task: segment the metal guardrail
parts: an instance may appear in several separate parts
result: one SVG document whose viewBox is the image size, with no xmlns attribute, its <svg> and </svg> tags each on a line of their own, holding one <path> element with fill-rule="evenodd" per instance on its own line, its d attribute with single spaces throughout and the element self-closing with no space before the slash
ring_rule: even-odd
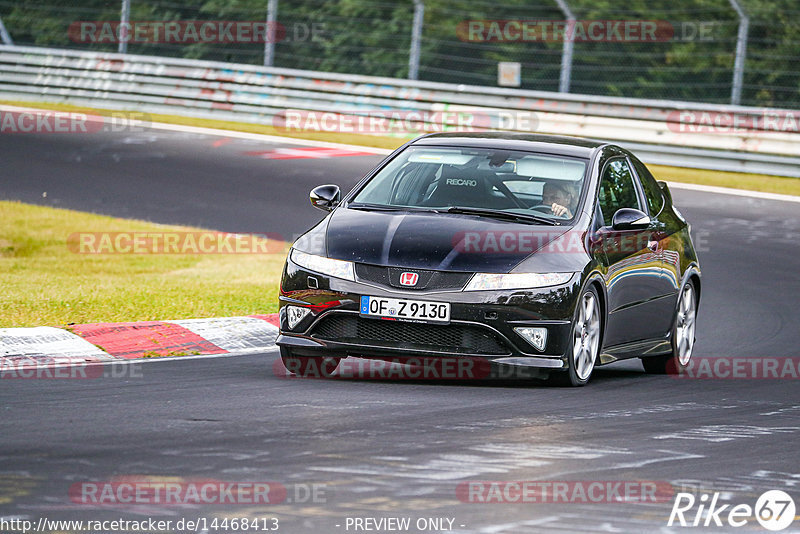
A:
<svg viewBox="0 0 800 534">
<path fill-rule="evenodd" d="M 635 150 L 649 163 L 800 177 L 800 135 L 756 129 L 766 114 L 785 116 L 796 112 L 735 106 L 606 97 L 447 84 L 332 73 L 326 73 L 182 59 L 29 47 L 0 46 L 0 99 L 59 102 L 103 108 L 144 110 L 148 112 L 269 124 L 288 110 L 322 111 L 355 116 L 377 112 L 458 112 L 483 117 L 482 127 L 526 131 L 531 124 L 536 132 L 608 139 Z M 736 116 L 748 125 L 733 131 L 708 131 L 708 117 L 728 116 Z M 533 116 L 536 120 L 508 125 L 507 117 Z"/>
</svg>

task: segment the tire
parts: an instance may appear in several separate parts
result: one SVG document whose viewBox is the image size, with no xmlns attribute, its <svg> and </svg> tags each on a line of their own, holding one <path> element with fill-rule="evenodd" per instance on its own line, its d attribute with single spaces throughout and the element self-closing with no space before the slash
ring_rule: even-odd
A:
<svg viewBox="0 0 800 534">
<path fill-rule="evenodd" d="M 296 356 L 290 348 L 281 346 L 280 351 L 282 361 L 286 370 L 294 374 L 299 377 L 316 378 L 330 378 L 337 367 L 341 358 L 337 357 L 319 356 Z"/>
<path fill-rule="evenodd" d="M 675 317 L 671 331 L 671 353 L 663 356 L 642 357 L 641 361 L 645 371 L 652 374 L 680 374 L 685 371 L 691 359 L 695 338 L 695 331 L 697 307 L 697 298 L 694 283 L 690 280 L 685 285 L 680 293 L 676 307 Z"/>
<path fill-rule="evenodd" d="M 599 299 L 596 289 L 591 285 L 582 292 L 578 301 L 571 327 L 567 353 L 568 370 L 550 374 L 550 380 L 554 385 L 579 387 L 587 384 L 591 376 L 599 355 L 602 335 L 602 318 Z"/>
</svg>

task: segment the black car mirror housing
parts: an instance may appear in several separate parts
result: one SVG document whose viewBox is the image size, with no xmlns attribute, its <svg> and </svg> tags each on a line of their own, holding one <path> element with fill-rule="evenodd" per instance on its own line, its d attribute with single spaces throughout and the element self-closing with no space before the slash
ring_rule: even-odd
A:
<svg viewBox="0 0 800 534">
<path fill-rule="evenodd" d="M 309 198 L 312 205 L 317 208 L 326 211 L 332 211 L 339 203 L 341 199 L 341 194 L 340 189 L 337 185 L 330 184 L 326 185 L 321 185 L 313 189 L 310 193 Z"/>
<path fill-rule="evenodd" d="M 612 228 L 615 230 L 631 230 L 648 228 L 651 223 L 650 217 L 640 210 L 631 208 L 620 208 L 614 215 L 612 219 Z"/>
</svg>

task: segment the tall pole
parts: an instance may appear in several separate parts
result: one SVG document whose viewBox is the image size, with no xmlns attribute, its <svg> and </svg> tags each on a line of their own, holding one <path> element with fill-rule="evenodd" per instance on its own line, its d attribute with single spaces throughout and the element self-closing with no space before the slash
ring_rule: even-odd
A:
<svg viewBox="0 0 800 534">
<path fill-rule="evenodd" d="M 0 39 L 2 42 L 4 44 L 13 46 L 14 44 L 1 19 L 0 20 Z"/>
<path fill-rule="evenodd" d="M 130 34 L 129 30 L 130 26 L 129 22 L 130 18 L 130 0 L 122 0 L 119 33 L 120 38 L 117 51 L 122 54 L 127 53 L 128 41 Z"/>
<path fill-rule="evenodd" d="M 565 0 L 555 0 L 567 21 L 567 31 L 565 31 L 562 49 L 562 57 L 559 84 L 559 92 L 565 93 L 569 93 L 571 81 L 571 74 L 573 58 L 574 36 L 574 30 L 576 18 Z"/>
<path fill-rule="evenodd" d="M 729 0 L 731 5 L 737 13 L 739 18 L 739 23 L 737 36 L 736 49 L 731 96 L 731 104 L 736 105 L 740 105 L 742 91 L 748 35 L 749 25 L 749 19 L 746 13 L 737 0 Z"/>
<path fill-rule="evenodd" d="M 420 52 L 420 45 L 423 25 L 425 4 L 423 0 L 414 0 L 414 11 L 411 42 L 409 54 L 409 61 L 408 78 L 412 80 L 418 80 Z"/>
<path fill-rule="evenodd" d="M 264 54 L 264 66 L 270 67 L 273 66 L 274 60 L 275 41 L 277 34 L 276 22 L 277 18 L 278 2 L 277 0 L 268 0 L 267 11 L 267 16 L 266 23 L 267 23 Z"/>
</svg>

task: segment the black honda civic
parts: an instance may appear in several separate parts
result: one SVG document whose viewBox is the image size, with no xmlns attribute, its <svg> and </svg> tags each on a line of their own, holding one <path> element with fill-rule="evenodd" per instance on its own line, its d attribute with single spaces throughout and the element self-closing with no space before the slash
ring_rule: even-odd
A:
<svg viewBox="0 0 800 534">
<path fill-rule="evenodd" d="M 344 196 L 336 185 L 323 185 L 311 191 L 311 204 L 330 213 L 292 245 L 280 286 L 280 334 L 277 341 L 286 369 L 303 376 L 313 369 L 332 373 L 342 358 L 353 357 L 394 361 L 404 357 L 431 359 L 476 358 L 492 367 L 523 366 L 535 375 L 563 385 L 586 385 L 595 366 L 638 356 L 649 373 L 681 372 L 689 364 L 695 339 L 695 322 L 701 290 L 701 274 L 688 223 L 674 206 L 666 183 L 656 181 L 645 165 L 630 152 L 607 142 L 566 137 L 488 132 L 435 134 L 420 137 L 393 152 Z"/>
</svg>

